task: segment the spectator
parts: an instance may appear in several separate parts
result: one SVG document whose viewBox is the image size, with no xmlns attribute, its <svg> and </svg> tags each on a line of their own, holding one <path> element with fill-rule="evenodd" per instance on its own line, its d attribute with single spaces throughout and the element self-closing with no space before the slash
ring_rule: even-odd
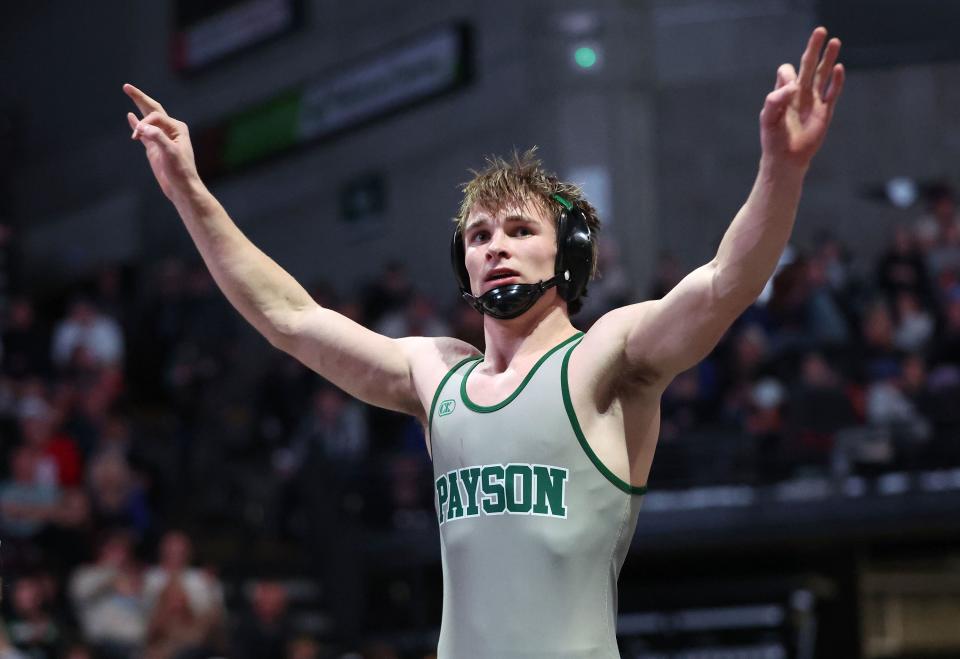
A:
<svg viewBox="0 0 960 659">
<path fill-rule="evenodd" d="M 88 482 L 93 516 L 99 529 L 133 529 L 141 538 L 147 534 L 151 526 L 151 515 L 145 493 L 123 454 L 116 451 L 103 451 L 91 462 L 88 472 Z"/>
<path fill-rule="evenodd" d="M 55 328 L 51 358 L 57 367 L 63 369 L 77 362 L 86 363 L 87 358 L 98 366 L 120 365 L 123 361 L 124 353 L 124 339 L 118 323 L 113 319 L 98 312 L 92 301 L 86 298 L 78 297 L 72 303 L 67 317 L 60 321 Z"/>
<path fill-rule="evenodd" d="M 934 317 L 928 311 L 921 307 L 920 302 L 914 294 L 905 291 L 899 293 L 896 298 L 896 311 L 897 323 L 894 335 L 894 345 L 900 350 L 906 352 L 914 352 L 924 350 L 933 335 L 935 327 Z"/>
<path fill-rule="evenodd" d="M 926 305 L 932 301 L 930 281 L 925 261 L 910 232 L 904 226 L 897 226 L 894 231 L 892 245 L 881 258 L 877 270 L 877 282 L 889 303 L 893 302 L 899 293 L 904 292 L 912 294 Z"/>
<path fill-rule="evenodd" d="M 839 295 L 832 286 L 829 277 L 828 263 L 819 255 L 815 255 L 807 264 L 807 276 L 810 289 L 807 304 L 807 321 L 810 334 L 821 344 L 842 344 L 847 342 L 849 330 L 842 306 L 838 299 Z"/>
<path fill-rule="evenodd" d="M 222 588 L 218 580 L 210 573 L 191 566 L 193 548 L 190 538 L 182 531 L 175 530 L 167 532 L 161 539 L 159 563 L 147 570 L 145 583 L 144 596 L 149 611 L 154 611 L 162 594 L 170 582 L 179 583 L 179 589 L 169 591 L 167 605 L 173 609 L 178 609 L 179 591 L 183 592 L 193 614 L 204 620 L 220 620 L 223 616 L 223 597 Z"/>
<path fill-rule="evenodd" d="M 915 233 L 922 249 L 926 252 L 936 245 L 943 242 L 944 237 L 951 227 L 960 227 L 960 216 L 957 212 L 954 191 L 946 184 L 937 184 L 927 191 L 928 205 L 928 212 L 917 220 L 915 227 Z"/>
<path fill-rule="evenodd" d="M 10 642 L 31 659 L 57 659 L 62 633 L 59 626 L 47 610 L 49 602 L 45 601 L 42 585 L 38 577 L 25 575 L 18 577 L 13 586 L 13 614 L 8 627 Z"/>
<path fill-rule="evenodd" d="M 287 614 L 287 594 L 283 585 L 275 581 L 259 581 L 253 585 L 251 601 L 251 610 L 242 617 L 234 637 L 234 650 L 232 656 L 238 659 L 257 659 L 269 657 L 283 657 L 287 644 L 292 635 Z"/>
<path fill-rule="evenodd" d="M 805 355 L 801 364 L 801 378 L 791 397 L 787 426 L 790 453 L 794 462 L 800 465 L 824 467 L 834 443 L 836 431 L 858 424 L 858 420 L 838 374 L 833 370 L 821 354 L 812 352 Z"/>
<path fill-rule="evenodd" d="M 9 638 L 1 619 L 0 622 L 0 659 L 31 659 L 10 644 Z"/>
<path fill-rule="evenodd" d="M 891 315 L 885 303 L 878 300 L 869 307 L 863 319 L 861 330 L 862 336 L 861 341 L 857 346 L 859 353 L 856 360 L 859 366 L 861 382 L 885 378 L 899 371 L 899 362 L 903 354 L 895 345 L 895 329 Z"/>
<path fill-rule="evenodd" d="M 926 256 L 927 267 L 932 276 L 936 278 L 948 271 L 954 273 L 960 272 L 960 225 L 950 225 L 945 229 L 941 240 L 929 249 Z"/>
<path fill-rule="evenodd" d="M 630 279 L 620 261 L 617 243 L 603 235 L 599 240 L 598 257 L 598 278 L 591 282 L 578 318 L 578 323 L 583 329 L 587 329 L 604 314 L 612 309 L 627 305 L 632 297 L 629 283 Z M 663 281 L 659 285 L 666 285 Z"/>
<path fill-rule="evenodd" d="M 11 454 L 11 479 L 0 484 L 0 517 L 4 535 L 22 539 L 27 539 L 37 536 L 54 514 L 57 504 L 61 497 L 61 492 L 56 483 L 42 482 L 36 478 L 38 455 L 36 448 L 22 445 Z"/>
<path fill-rule="evenodd" d="M 204 659 L 217 653 L 212 647 L 216 631 L 221 621 L 219 611 L 211 609 L 204 612 L 198 612 L 191 604 L 190 599 L 180 580 L 172 579 L 167 581 L 158 595 L 151 613 L 147 630 L 147 643 L 143 659 Z"/>
<path fill-rule="evenodd" d="M 322 648 L 318 642 L 309 636 L 298 636 L 289 643 L 286 656 L 287 659 L 321 659 L 326 656 L 321 654 Z M 0 659 L 4 659 L 1 655 Z"/>
<path fill-rule="evenodd" d="M 35 311 L 32 301 L 25 297 L 18 297 L 13 300 L 9 309 L 7 322 L 2 333 L 3 373 L 19 379 L 32 375 L 48 374 L 49 370 L 49 339 L 43 328 L 36 322 Z"/>
<path fill-rule="evenodd" d="M 363 315 L 366 325 L 370 327 L 376 326 L 385 314 L 402 309 L 408 305 L 413 296 L 414 290 L 409 278 L 405 265 L 397 261 L 392 261 L 386 264 L 377 281 L 367 286 L 363 296 Z"/>
<path fill-rule="evenodd" d="M 142 574 L 133 557 L 132 538 L 129 533 L 115 531 L 106 536 L 100 547 L 94 564 L 81 566 L 74 573 L 70 582 L 70 594 L 75 613 L 79 619 L 85 639 L 95 647 L 98 656 L 107 659 L 123 659 L 130 656 L 142 647 L 146 636 L 146 613 L 142 595 Z"/>
<path fill-rule="evenodd" d="M 36 388 L 28 389 L 21 399 L 18 413 L 20 436 L 25 444 L 36 449 L 38 455 L 37 476 L 39 481 L 66 487 L 74 487 L 80 485 L 82 478 L 82 458 L 75 440 L 60 429 L 58 417 L 46 397 L 42 384 L 38 382 Z"/>
</svg>

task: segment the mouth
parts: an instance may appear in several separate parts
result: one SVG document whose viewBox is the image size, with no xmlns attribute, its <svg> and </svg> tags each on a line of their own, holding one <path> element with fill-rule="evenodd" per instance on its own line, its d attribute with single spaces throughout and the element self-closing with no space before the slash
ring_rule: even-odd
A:
<svg viewBox="0 0 960 659">
<path fill-rule="evenodd" d="M 490 272 L 484 282 L 483 287 L 484 292 L 496 287 L 519 282 L 521 278 L 519 274 L 515 271 L 506 269 L 497 269 Z"/>
</svg>

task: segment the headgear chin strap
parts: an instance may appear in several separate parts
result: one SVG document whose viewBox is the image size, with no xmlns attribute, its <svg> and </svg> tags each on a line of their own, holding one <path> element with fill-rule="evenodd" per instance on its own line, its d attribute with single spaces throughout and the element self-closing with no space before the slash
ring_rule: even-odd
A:
<svg viewBox="0 0 960 659">
<path fill-rule="evenodd" d="M 460 228 L 455 231 L 451 245 L 451 259 L 462 297 L 475 309 L 494 318 L 504 320 L 518 317 L 530 309 L 549 288 L 556 286 L 561 297 L 569 302 L 586 295 L 586 286 L 590 276 L 593 262 L 592 235 L 584 211 L 559 195 L 552 195 L 552 199 L 558 202 L 561 208 L 557 218 L 557 253 L 554 276 L 534 284 L 513 284 L 496 287 L 479 296 L 472 295 L 465 260 L 465 249 Z"/>
<path fill-rule="evenodd" d="M 466 291 L 461 292 L 463 298 L 480 313 L 489 315 L 494 318 L 504 320 L 518 317 L 530 309 L 548 289 L 559 284 L 562 276 L 558 274 L 551 278 L 535 284 L 513 284 L 496 287 L 477 297 Z M 565 272 L 565 278 L 569 279 L 569 272 Z"/>
</svg>

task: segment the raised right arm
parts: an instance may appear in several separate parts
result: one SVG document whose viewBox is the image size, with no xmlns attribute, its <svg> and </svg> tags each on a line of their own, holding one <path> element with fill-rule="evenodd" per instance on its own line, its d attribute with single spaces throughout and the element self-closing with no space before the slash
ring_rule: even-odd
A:
<svg viewBox="0 0 960 659">
<path fill-rule="evenodd" d="M 143 142 L 153 172 L 164 193 L 176 208 L 215 281 L 233 306 L 274 346 L 288 353 L 351 395 L 371 404 L 425 418 L 425 413 L 413 383 L 411 360 L 418 347 L 416 340 L 388 338 L 371 331 L 336 312 L 319 306 L 295 279 L 253 244 L 238 228 L 221 205 L 207 189 L 197 173 L 186 124 L 169 117 L 159 103 L 131 85 L 125 85 L 124 90 L 144 115 L 142 119 L 128 113 L 133 138 Z"/>
</svg>

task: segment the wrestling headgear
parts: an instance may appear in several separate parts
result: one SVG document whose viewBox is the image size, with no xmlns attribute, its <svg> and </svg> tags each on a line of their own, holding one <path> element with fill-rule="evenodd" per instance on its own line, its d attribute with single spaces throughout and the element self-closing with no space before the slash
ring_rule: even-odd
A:
<svg viewBox="0 0 960 659">
<path fill-rule="evenodd" d="M 557 251 L 554 276 L 534 284 L 512 284 L 496 287 L 479 296 L 472 295 L 469 276 L 465 262 L 465 249 L 462 233 L 459 225 L 453 236 L 451 246 L 451 260 L 462 297 L 476 310 L 498 319 L 512 319 L 528 311 L 549 288 L 555 285 L 561 298 L 569 302 L 586 295 L 586 290 L 593 266 L 593 252 L 592 235 L 583 210 L 559 195 L 554 194 L 550 197 L 560 205 L 556 223 Z"/>
</svg>

